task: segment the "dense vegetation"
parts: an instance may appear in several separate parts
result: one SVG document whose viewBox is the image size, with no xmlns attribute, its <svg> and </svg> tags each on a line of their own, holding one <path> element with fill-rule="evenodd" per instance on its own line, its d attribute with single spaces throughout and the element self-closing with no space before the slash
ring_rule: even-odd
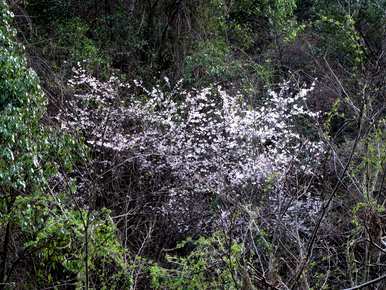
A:
<svg viewBox="0 0 386 290">
<path fill-rule="evenodd" d="M 386 0 L 104 0 L 0 0 L 0 289 L 386 289 L 386 198 Z"/>
</svg>

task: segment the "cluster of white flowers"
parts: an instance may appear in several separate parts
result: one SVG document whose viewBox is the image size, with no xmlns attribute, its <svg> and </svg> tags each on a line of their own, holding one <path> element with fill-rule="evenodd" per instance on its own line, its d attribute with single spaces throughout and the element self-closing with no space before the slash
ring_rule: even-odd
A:
<svg viewBox="0 0 386 290">
<path fill-rule="evenodd" d="M 123 150 L 128 146 L 127 138 L 122 131 L 116 130 L 116 126 L 122 123 L 124 117 L 132 113 L 129 109 L 124 106 L 124 102 L 119 97 L 119 90 L 123 88 L 128 88 L 129 86 L 120 82 L 116 76 L 112 76 L 108 81 L 103 82 L 90 75 L 79 65 L 77 68 L 73 68 L 74 77 L 67 82 L 75 90 L 72 98 L 68 100 L 64 108 L 57 117 L 61 123 L 62 129 L 76 131 L 80 132 L 86 136 L 86 142 L 91 145 L 99 146 L 119 151 Z"/>
<path fill-rule="evenodd" d="M 267 178 L 272 177 L 277 181 L 289 174 L 289 167 L 307 174 L 313 174 L 324 152 L 324 147 L 321 142 L 311 140 L 299 131 L 297 125 L 300 120 L 312 122 L 319 114 L 311 112 L 305 105 L 306 97 L 312 88 L 293 93 L 289 83 L 282 84 L 278 92 L 271 91 L 263 104 L 256 108 L 249 106 L 240 94 L 230 95 L 220 87 L 184 91 L 180 81 L 172 88 L 167 79 L 168 90 L 164 90 L 157 86 L 149 90 L 140 82 L 134 81 L 133 87 L 139 96 L 119 93 L 131 86 L 121 83 L 115 76 L 104 83 L 89 75 L 78 67 L 69 83 L 76 90 L 73 99 L 69 100 L 67 108 L 59 117 L 64 127 L 71 130 L 81 130 L 89 144 L 104 150 L 112 150 L 136 160 L 145 172 L 155 172 L 168 171 L 176 183 L 166 187 L 170 199 L 162 206 L 162 212 L 186 211 L 187 200 L 194 201 L 200 193 L 213 193 L 233 199 L 238 198 L 248 190 L 257 192 Z"/>
<path fill-rule="evenodd" d="M 198 91 L 186 92 L 177 87 L 177 91 L 167 95 L 157 87 L 150 91 L 138 84 L 144 90 L 149 100 L 142 108 L 147 111 L 143 115 L 148 126 L 144 131 L 132 137 L 130 142 L 132 147 L 138 146 L 144 150 L 140 156 L 148 156 L 153 154 L 163 158 L 158 158 L 159 163 L 143 161 L 150 169 L 167 166 L 173 169 L 173 172 L 192 186 L 204 187 L 216 192 L 224 192 L 226 188 L 232 188 L 250 184 L 259 185 L 268 176 L 275 175 L 279 177 L 286 173 L 290 163 L 298 165 L 301 170 L 308 174 L 312 174 L 324 152 L 323 142 L 311 141 L 297 131 L 296 122 L 303 118 L 311 122 L 319 115 L 311 112 L 304 106 L 307 93 L 313 89 L 303 89 L 292 97 L 289 84 L 282 84 L 279 94 L 273 91 L 269 92 L 270 96 L 264 104 L 257 108 L 250 108 L 243 100 L 241 95 L 232 96 L 220 87 L 203 89 Z M 151 145 L 144 147 L 143 143 Z"/>
</svg>

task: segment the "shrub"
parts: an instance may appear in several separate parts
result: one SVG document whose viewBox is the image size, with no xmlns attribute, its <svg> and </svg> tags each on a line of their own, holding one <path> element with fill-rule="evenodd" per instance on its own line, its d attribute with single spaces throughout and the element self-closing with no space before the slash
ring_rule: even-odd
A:
<svg viewBox="0 0 386 290">
<path fill-rule="evenodd" d="M 15 31 L 9 26 L 12 16 L 4 0 L 0 0 L 0 9 L 0 92 L 1 100 L 0 113 L 0 227 L 2 247 L 0 277 L 0 283 L 9 286 L 16 279 L 23 288 L 43 288 L 70 279 L 70 284 L 89 285 L 91 273 L 104 264 L 115 265 L 117 273 L 124 269 L 122 261 L 123 253 L 115 234 L 115 229 L 106 212 L 95 214 L 81 207 L 82 203 L 72 193 L 76 192 L 75 180 L 71 180 L 70 175 L 74 175 L 74 166 L 85 161 L 87 157 L 87 150 L 83 143 L 68 135 L 46 127 L 42 122 L 45 111 L 46 100 L 40 87 L 37 75 L 29 68 L 23 56 L 23 48 L 15 42 Z M 23 272 L 17 272 L 23 266 Z"/>
<path fill-rule="evenodd" d="M 190 239 L 184 241 L 178 244 L 175 250 L 183 248 L 188 244 L 194 249 L 185 256 L 167 255 L 167 263 L 171 266 L 167 269 L 156 264 L 150 267 L 152 286 L 155 289 L 239 289 L 242 285 L 246 287 L 250 285 L 244 285 L 247 272 L 243 270 L 243 266 L 242 256 L 244 251 L 243 246 L 235 241 L 229 241 L 225 235 L 218 232 L 207 238 L 202 237 L 194 241 Z M 240 274 L 244 272 L 244 277 Z"/>
<path fill-rule="evenodd" d="M 68 104 L 73 110 L 61 113 L 59 117 L 64 128 L 83 131 L 87 142 L 98 150 L 109 151 L 135 163 L 140 172 L 135 175 L 153 178 L 164 176 L 164 184 L 159 184 L 161 204 L 152 204 L 152 210 L 157 209 L 161 214 L 171 217 L 181 230 L 193 226 L 181 217 L 203 216 L 219 200 L 225 202 L 245 199 L 256 203 L 262 197 L 260 193 L 266 180 L 270 179 L 277 187 L 285 177 L 293 173 L 286 171 L 290 163 L 297 171 L 312 176 L 324 154 L 324 146 L 315 136 L 297 129 L 295 125 L 304 124 L 317 118 L 318 114 L 310 111 L 305 107 L 304 102 L 309 90 L 303 88 L 296 94 L 292 95 L 289 83 L 282 84 L 279 92 L 271 91 L 263 105 L 254 108 L 248 107 L 242 95 L 231 95 L 219 87 L 188 91 L 183 90 L 180 83 L 166 91 L 159 86 L 148 90 L 137 81 L 135 86 L 142 94 L 141 100 L 133 96 L 120 97 L 119 91 L 129 86 L 112 77 L 109 82 L 102 82 L 87 74 L 83 69 L 75 68 L 75 77 L 69 81 L 75 90 L 74 98 Z M 199 198 L 201 203 L 193 202 Z"/>
</svg>

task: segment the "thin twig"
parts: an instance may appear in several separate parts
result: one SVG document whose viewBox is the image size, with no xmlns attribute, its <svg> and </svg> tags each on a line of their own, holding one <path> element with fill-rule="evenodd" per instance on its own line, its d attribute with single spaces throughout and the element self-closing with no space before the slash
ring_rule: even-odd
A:
<svg viewBox="0 0 386 290">
<path fill-rule="evenodd" d="M 348 170 L 360 139 L 362 128 L 362 122 L 363 106 L 361 107 L 358 123 L 359 130 L 356 138 L 350 153 L 349 158 L 345 166 L 343 171 L 338 179 L 335 186 L 328 199 L 324 207 L 322 208 L 320 216 L 315 226 L 307 248 L 307 254 L 305 258 L 299 267 L 299 269 L 293 277 L 289 280 L 290 289 L 294 289 L 297 284 L 299 278 L 303 272 L 305 267 L 308 263 L 313 251 L 314 244 L 316 241 L 317 235 L 323 221 L 328 211 L 330 205 L 337 192 L 341 185 L 342 181 Z"/>
<path fill-rule="evenodd" d="M 381 281 L 385 279 L 386 279 L 386 274 L 383 275 L 377 278 L 364 283 L 350 288 L 346 288 L 342 290 L 351 290 L 360 289 L 371 285 Z"/>
</svg>

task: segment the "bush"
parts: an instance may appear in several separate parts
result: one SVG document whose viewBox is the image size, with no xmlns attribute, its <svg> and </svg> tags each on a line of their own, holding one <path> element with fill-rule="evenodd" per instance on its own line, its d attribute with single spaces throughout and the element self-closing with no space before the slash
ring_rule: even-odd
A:
<svg viewBox="0 0 386 290">
<path fill-rule="evenodd" d="M 150 271 L 153 289 L 241 289 L 240 286 L 250 286 L 244 284 L 248 273 L 244 269 L 242 258 L 244 250 L 243 246 L 235 241 L 229 241 L 225 235 L 219 232 L 207 238 L 201 236 L 198 240 L 194 240 L 189 239 L 178 244 L 174 251 L 185 248 L 188 244 L 193 250 L 185 256 L 167 255 L 167 263 L 171 266 L 167 269 L 156 264 L 150 267 Z M 241 274 L 244 273 L 244 278 Z"/>
<path fill-rule="evenodd" d="M 117 239 L 114 226 L 107 212 L 95 214 L 81 207 L 82 202 L 75 197 L 76 187 L 70 175 L 74 175 L 74 166 L 85 161 L 87 156 L 87 150 L 82 143 L 70 136 L 48 128 L 42 124 L 46 101 L 35 73 L 27 67 L 26 60 L 22 57 L 23 48 L 15 42 L 15 31 L 9 27 L 12 16 L 3 0 L 0 4 L 0 72 L 2 76 L 0 80 L 1 111 L 0 118 L 0 227 L 2 247 L 0 277 L 0 284 L 11 285 L 15 280 L 22 288 L 44 288 L 68 279 L 73 285 L 89 285 L 91 281 L 91 273 L 96 271 L 102 265 L 106 265 L 116 273 L 125 270 L 122 260 L 124 253 Z M 106 280 L 111 287 L 113 280 Z"/>
</svg>

